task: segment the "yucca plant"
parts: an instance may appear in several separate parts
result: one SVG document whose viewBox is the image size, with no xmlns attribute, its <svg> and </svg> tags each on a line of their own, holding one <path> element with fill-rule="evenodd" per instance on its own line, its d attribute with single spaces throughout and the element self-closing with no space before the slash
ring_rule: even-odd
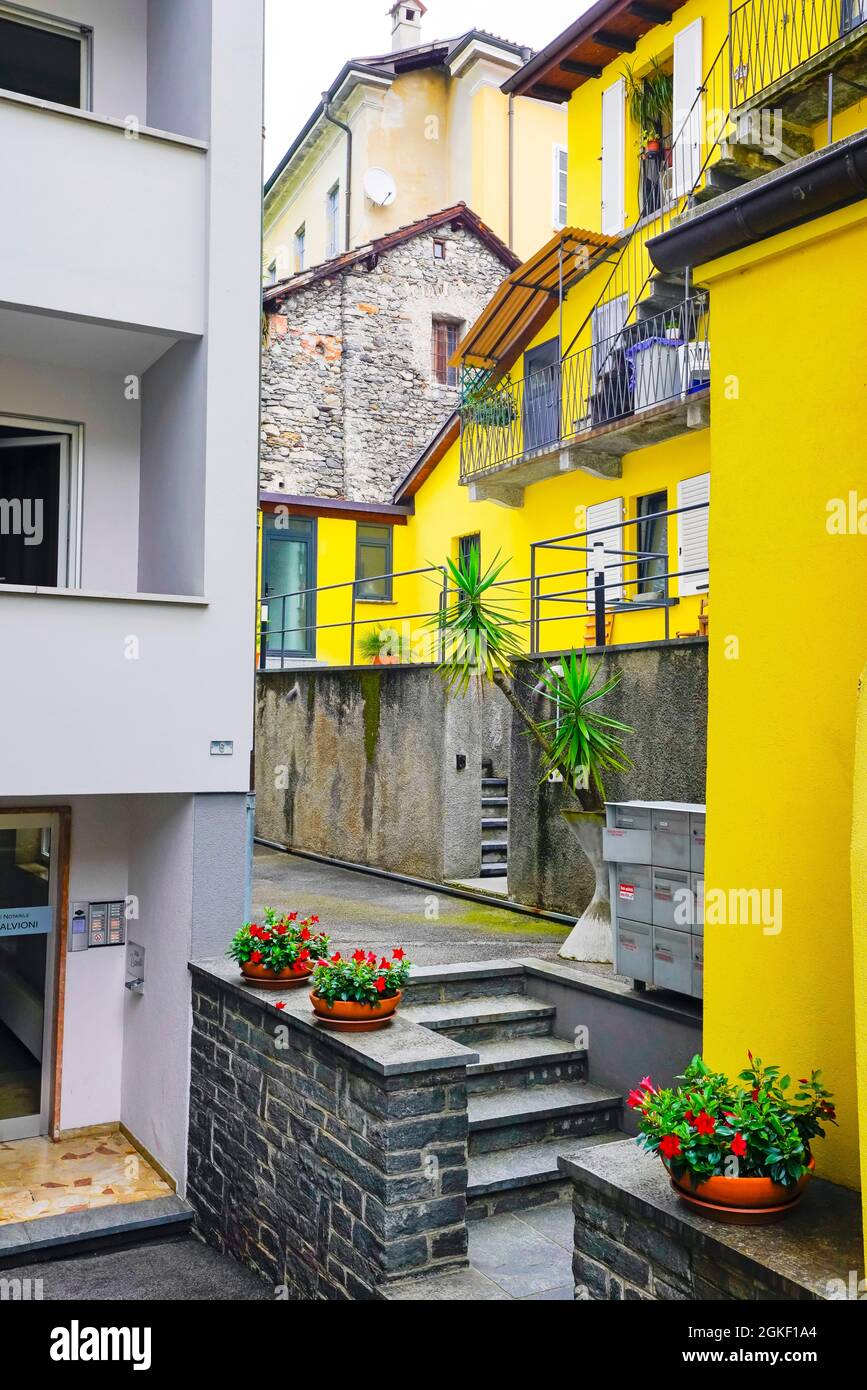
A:
<svg viewBox="0 0 867 1390">
<path fill-rule="evenodd" d="M 611 771 L 626 772 L 633 766 L 618 735 L 633 732 L 630 726 L 599 711 L 594 706 L 620 684 L 621 674 L 617 673 L 597 684 L 602 664 L 592 665 L 585 650 L 578 654 L 573 650 L 558 667 L 545 662 L 539 686 L 555 705 L 556 712 L 553 717 L 540 723 L 539 728 L 549 743 L 542 756 L 546 772 L 558 771 L 566 784 L 579 798 L 586 809 L 602 809 L 605 798 L 603 774 Z"/>
<path fill-rule="evenodd" d="M 514 663 L 522 650 L 514 618 L 492 592 L 509 561 L 499 562 L 499 553 L 483 572 L 478 548 L 473 547 L 457 561 L 447 558 L 446 563 L 452 597 L 432 620 L 442 635 L 444 656 L 438 668 L 449 688 L 463 695 L 473 680 L 497 683 L 512 677 Z M 511 600 L 507 590 L 505 604 Z"/>
</svg>

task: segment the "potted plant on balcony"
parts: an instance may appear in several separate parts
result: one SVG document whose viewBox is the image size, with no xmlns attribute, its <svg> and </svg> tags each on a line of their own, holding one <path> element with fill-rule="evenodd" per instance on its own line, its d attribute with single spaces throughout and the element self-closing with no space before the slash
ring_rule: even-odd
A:
<svg viewBox="0 0 867 1390">
<path fill-rule="evenodd" d="M 269 907 L 263 915 L 262 924 L 246 923 L 235 934 L 226 953 L 238 963 L 247 982 L 258 988 L 283 989 L 303 984 L 312 974 L 316 960 L 326 954 L 330 947 L 329 936 L 320 928 L 318 915 L 300 918 L 297 911 L 280 916 Z"/>
<path fill-rule="evenodd" d="M 390 650 L 394 645 L 396 635 L 393 631 L 376 628 L 366 628 L 361 634 L 358 640 L 358 653 L 362 660 L 375 665 L 388 665 L 399 664 L 401 659 L 399 651 Z M 398 638 L 398 648 L 403 645 Z"/>
<path fill-rule="evenodd" d="M 517 420 L 517 407 L 508 380 L 492 386 L 486 382 L 466 389 L 462 398 L 461 411 L 464 422 L 485 428 L 507 428 Z"/>
<path fill-rule="evenodd" d="M 457 562 L 447 559 L 452 599 L 432 621 L 441 630 L 444 656 L 438 669 L 451 690 L 463 696 L 474 682 L 482 691 L 486 683 L 497 686 L 540 749 L 543 780 L 555 773 L 575 802 L 560 811 L 594 872 L 594 895 L 561 948 L 560 955 L 574 960 L 611 962 L 613 953 L 608 867 L 603 858 L 604 776 L 610 771 L 625 772 L 632 766 L 619 735 L 634 732 L 628 725 L 602 712 L 597 705 L 619 685 L 619 674 L 604 678 L 599 664 L 592 665 L 585 652 L 570 651 L 559 664 L 544 662 L 541 675 L 531 684 L 518 673 L 517 663 L 522 653 L 519 622 L 505 606 L 513 602 L 507 587 L 503 596 L 494 602 L 491 591 L 508 563 L 495 560 L 482 572 L 477 550 L 471 550 Z M 551 715 L 536 718 L 529 707 L 541 695 L 550 703 Z"/>
<path fill-rule="evenodd" d="M 387 1026 L 402 999 L 402 989 L 409 977 L 410 965 L 402 948 L 393 948 L 390 958 L 359 948 L 350 957 L 343 957 L 339 951 L 327 959 L 323 957 L 316 962 L 310 999 L 318 1019 L 326 1026 L 345 1031 L 367 1031 Z"/>
<path fill-rule="evenodd" d="M 696 1055 L 679 1079 L 684 1084 L 674 1089 L 656 1088 L 646 1076 L 626 1099 L 637 1116 L 639 1132 L 637 1141 L 646 1151 L 660 1155 L 677 1195 L 708 1218 L 736 1224 L 761 1224 L 783 1218 L 799 1203 L 814 1168 L 810 1142 L 825 1135 L 824 1123 L 837 1123 L 831 1093 L 823 1087 L 819 1070 L 799 1080 L 793 1096 L 791 1077 L 781 1076 L 779 1066 L 766 1067 L 749 1051 L 748 1064 L 733 1082 L 723 1072 L 714 1072 Z"/>
<path fill-rule="evenodd" d="M 642 148 L 642 158 L 656 158 L 661 150 L 665 122 L 671 115 L 673 96 L 673 76 L 663 69 L 657 56 L 651 59 L 649 71 L 642 77 L 636 77 L 633 65 L 625 64 L 624 77 L 627 104 L 631 117 L 641 132 Z"/>
</svg>

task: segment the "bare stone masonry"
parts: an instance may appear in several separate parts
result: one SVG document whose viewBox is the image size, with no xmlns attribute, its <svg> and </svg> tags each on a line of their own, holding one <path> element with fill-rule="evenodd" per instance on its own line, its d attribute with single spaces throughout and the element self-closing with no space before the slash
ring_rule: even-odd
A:
<svg viewBox="0 0 867 1390">
<path fill-rule="evenodd" d="M 433 374 L 432 323 L 436 318 L 463 327 L 476 319 L 510 267 L 470 228 L 446 226 L 395 244 L 370 261 L 359 261 L 330 276 L 287 287 L 286 295 L 269 302 L 263 351 L 261 484 L 262 490 L 373 502 L 390 500 L 394 487 L 458 401 L 457 386 L 438 383 Z M 445 258 L 434 258 L 434 241 L 444 242 Z"/>
</svg>

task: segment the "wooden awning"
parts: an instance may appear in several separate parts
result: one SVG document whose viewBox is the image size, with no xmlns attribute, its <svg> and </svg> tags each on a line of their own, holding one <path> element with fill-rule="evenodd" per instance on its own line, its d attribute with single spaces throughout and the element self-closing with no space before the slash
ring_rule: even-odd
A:
<svg viewBox="0 0 867 1390">
<path fill-rule="evenodd" d="M 508 368 L 525 346 L 542 328 L 558 304 L 561 286 L 564 293 L 620 244 L 618 238 L 580 229 L 564 228 L 534 255 L 504 280 L 483 312 L 458 346 L 449 364 L 454 367 L 468 366 L 491 370 Z"/>
</svg>

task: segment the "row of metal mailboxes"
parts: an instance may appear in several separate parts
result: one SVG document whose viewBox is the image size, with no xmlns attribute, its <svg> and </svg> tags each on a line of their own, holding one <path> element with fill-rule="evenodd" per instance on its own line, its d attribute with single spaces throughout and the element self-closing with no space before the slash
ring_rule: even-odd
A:
<svg viewBox="0 0 867 1390">
<path fill-rule="evenodd" d="M 612 882 L 612 900 L 618 921 L 624 919 L 686 932 L 703 934 L 704 874 L 634 863 L 618 863 L 611 866 Z"/>
<path fill-rule="evenodd" d="M 654 809 L 623 804 L 608 807 L 608 823 L 603 830 L 604 857 L 608 861 L 663 865 L 669 868 L 704 872 L 706 815 L 686 811 Z"/>
<path fill-rule="evenodd" d="M 616 948 L 617 955 L 616 969 L 619 974 L 665 989 L 703 998 L 703 973 L 704 941 L 702 936 L 651 925 L 618 920 Z"/>
</svg>

